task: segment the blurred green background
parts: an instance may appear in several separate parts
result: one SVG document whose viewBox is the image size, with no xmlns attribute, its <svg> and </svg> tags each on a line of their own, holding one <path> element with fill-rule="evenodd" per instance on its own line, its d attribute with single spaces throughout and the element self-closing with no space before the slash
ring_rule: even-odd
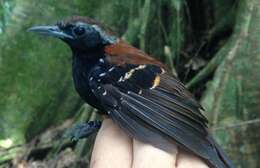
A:
<svg viewBox="0 0 260 168">
<path fill-rule="evenodd" d="M 220 0 L 216 1 L 206 0 L 160 0 L 156 1 L 148 0 L 134 0 L 130 1 L 122 0 L 77 0 L 71 1 L 61 0 L 57 1 L 51 0 L 38 1 L 32 0 L 0 0 L 0 157 L 0 167 L 14 167 L 22 164 L 29 165 L 40 160 L 42 165 L 47 167 L 51 164 L 60 167 L 72 166 L 77 167 L 83 167 L 89 163 L 81 160 L 88 157 L 91 149 L 92 140 L 85 140 L 78 143 L 63 142 L 63 148 L 58 145 L 66 128 L 77 122 L 96 118 L 92 108 L 83 103 L 74 90 L 71 75 L 71 54 L 69 48 L 60 41 L 41 37 L 25 32 L 31 25 L 52 24 L 67 17 L 75 15 L 88 16 L 96 19 L 108 25 L 124 39 L 135 46 L 144 50 L 148 53 L 167 64 L 176 75 L 180 78 L 202 103 L 205 108 L 205 115 L 210 119 L 210 129 L 215 137 L 232 159 L 237 167 L 244 167 L 257 168 L 260 164 L 260 131 L 260 30 L 260 0 Z M 60 163 L 60 153 L 75 158 L 70 163 Z M 44 155 L 35 155 L 34 150 Z"/>
</svg>

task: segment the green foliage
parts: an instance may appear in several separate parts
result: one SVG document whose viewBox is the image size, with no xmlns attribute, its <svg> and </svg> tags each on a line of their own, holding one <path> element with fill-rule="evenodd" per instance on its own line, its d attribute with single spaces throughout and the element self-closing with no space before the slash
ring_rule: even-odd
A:
<svg viewBox="0 0 260 168">
<path fill-rule="evenodd" d="M 255 27 L 260 27 L 260 23 L 255 19 L 260 18 L 258 10 L 259 7 L 257 1 L 246 2 L 239 5 L 239 11 L 237 17 L 235 30 L 228 44 L 227 43 L 216 56 L 221 55 L 225 58 L 218 68 L 212 81 L 209 85 L 203 99 L 203 103 L 213 123 L 213 130 L 217 130 L 215 133 L 222 144 L 229 144 L 226 147 L 235 161 L 243 167 L 257 167 L 260 163 L 257 158 L 259 154 L 259 147 L 257 143 L 259 136 L 256 132 L 259 128 L 259 124 L 252 122 L 257 120 L 260 116 L 259 110 L 260 90 L 260 76 L 259 72 L 260 66 L 260 54 L 258 50 L 260 42 L 260 30 Z M 217 129 L 231 124 L 236 122 L 237 126 L 230 127 L 234 129 Z M 250 125 L 243 124 L 243 121 L 252 121 Z M 240 150 L 236 151 L 237 146 L 240 146 Z"/>
<path fill-rule="evenodd" d="M 1 47 L 0 64 L 0 85 L 1 89 L 0 96 L 0 115 L 1 121 L 0 125 L 1 131 L 1 138 L 11 138 L 16 143 L 20 143 L 24 141 L 25 134 L 29 138 L 50 125 L 61 122 L 67 117 L 73 115 L 74 111 L 79 105 L 79 99 L 73 91 L 71 79 L 70 67 L 70 51 L 64 44 L 48 39 L 40 39 L 26 32 L 27 28 L 34 24 L 51 22 L 47 19 L 52 17 L 55 20 L 62 16 L 65 11 L 66 6 L 54 9 L 51 4 L 52 1 L 41 3 L 37 3 L 34 1 L 22 1 L 16 0 L 8 14 L 9 18 L 4 19 L 5 25 L 5 32 L 0 36 L 1 40 L 0 49 Z M 44 5 L 44 11 L 34 8 L 37 4 L 39 8 Z M 49 14 L 49 17 L 43 14 Z M 68 6 L 73 4 L 66 4 Z M 42 15 L 43 17 L 38 17 Z"/>
</svg>

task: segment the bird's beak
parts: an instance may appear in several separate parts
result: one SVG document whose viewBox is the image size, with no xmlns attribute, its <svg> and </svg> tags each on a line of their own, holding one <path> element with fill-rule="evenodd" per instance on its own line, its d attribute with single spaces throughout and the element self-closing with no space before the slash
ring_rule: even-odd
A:
<svg viewBox="0 0 260 168">
<path fill-rule="evenodd" d="M 73 39 L 73 37 L 71 35 L 67 34 L 61 30 L 58 26 L 34 26 L 28 29 L 29 32 L 33 32 L 38 33 L 44 35 L 51 36 L 62 39 Z"/>
</svg>

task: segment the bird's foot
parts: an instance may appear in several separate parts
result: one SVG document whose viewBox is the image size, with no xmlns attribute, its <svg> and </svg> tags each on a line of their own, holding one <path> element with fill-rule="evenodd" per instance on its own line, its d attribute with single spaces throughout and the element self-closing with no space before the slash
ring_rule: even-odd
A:
<svg viewBox="0 0 260 168">
<path fill-rule="evenodd" d="M 68 135 L 72 141 L 78 141 L 79 139 L 86 138 L 92 134 L 98 131 L 101 126 L 101 121 L 90 121 L 86 123 L 75 124 L 69 132 Z"/>
</svg>

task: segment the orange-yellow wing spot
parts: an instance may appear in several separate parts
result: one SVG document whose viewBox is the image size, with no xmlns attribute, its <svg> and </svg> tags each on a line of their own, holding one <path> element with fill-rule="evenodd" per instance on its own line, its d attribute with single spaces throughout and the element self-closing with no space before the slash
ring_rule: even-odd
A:
<svg viewBox="0 0 260 168">
<path fill-rule="evenodd" d="M 160 83 L 160 77 L 161 76 L 157 75 L 154 80 L 153 83 L 152 87 L 149 89 L 153 89 L 157 87 Z"/>
<path fill-rule="evenodd" d="M 124 79 L 125 80 L 130 78 L 133 74 L 134 73 L 139 70 L 143 69 L 147 66 L 145 65 L 139 65 L 139 66 L 135 68 L 130 70 L 130 71 L 125 74 Z"/>
</svg>

